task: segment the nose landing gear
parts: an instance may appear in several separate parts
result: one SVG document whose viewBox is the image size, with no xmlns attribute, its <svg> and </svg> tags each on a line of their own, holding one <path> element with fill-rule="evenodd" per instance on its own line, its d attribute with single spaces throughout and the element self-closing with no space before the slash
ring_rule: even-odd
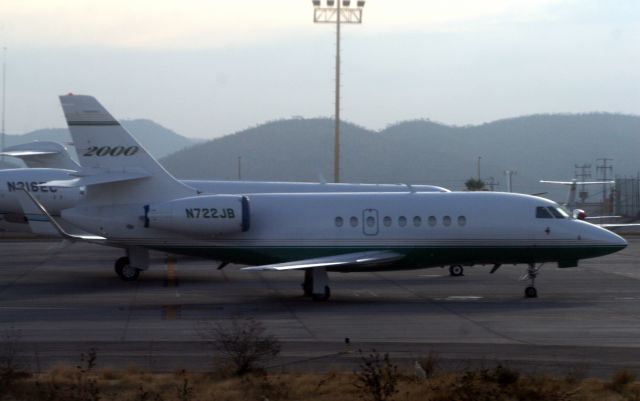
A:
<svg viewBox="0 0 640 401">
<path fill-rule="evenodd" d="M 457 277 L 465 275 L 464 274 L 464 270 L 463 266 L 459 265 L 451 265 L 449 268 L 450 277 L 451 276 Z"/>
<path fill-rule="evenodd" d="M 528 286 L 525 290 L 525 297 L 528 298 L 537 298 L 537 290 L 536 288 L 532 286 Z"/>
<path fill-rule="evenodd" d="M 525 289 L 525 298 L 537 298 L 537 290 L 535 287 L 535 280 L 539 272 L 542 267 L 542 264 L 536 268 L 535 264 L 529 264 L 527 270 L 526 274 L 520 280 L 529 280 L 530 284 Z"/>
</svg>

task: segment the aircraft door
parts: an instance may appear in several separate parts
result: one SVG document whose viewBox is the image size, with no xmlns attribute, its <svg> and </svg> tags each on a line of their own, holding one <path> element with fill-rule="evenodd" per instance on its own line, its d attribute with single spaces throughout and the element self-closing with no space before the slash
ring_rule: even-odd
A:
<svg viewBox="0 0 640 401">
<path fill-rule="evenodd" d="M 376 209 L 364 209 L 363 212 L 363 231 L 365 235 L 377 235 L 379 231 L 378 212 Z"/>
</svg>

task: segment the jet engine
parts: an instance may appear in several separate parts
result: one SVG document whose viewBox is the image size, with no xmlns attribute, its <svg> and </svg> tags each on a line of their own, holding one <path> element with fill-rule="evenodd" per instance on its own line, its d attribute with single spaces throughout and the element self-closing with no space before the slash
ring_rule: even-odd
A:
<svg viewBox="0 0 640 401">
<path fill-rule="evenodd" d="M 209 195 L 183 198 L 161 203 L 145 205 L 144 226 L 148 228 L 152 228 L 190 235 L 215 235 L 245 232 L 249 230 L 249 200 L 246 196 L 232 195 Z"/>
<path fill-rule="evenodd" d="M 573 216 L 573 218 L 581 220 L 586 220 L 587 216 L 586 212 L 584 210 L 580 209 L 574 209 L 572 214 Z"/>
</svg>

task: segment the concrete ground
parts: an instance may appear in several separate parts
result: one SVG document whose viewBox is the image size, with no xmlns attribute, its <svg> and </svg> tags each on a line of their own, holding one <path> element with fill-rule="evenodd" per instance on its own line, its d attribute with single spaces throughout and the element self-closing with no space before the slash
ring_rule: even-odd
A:
<svg viewBox="0 0 640 401">
<path fill-rule="evenodd" d="M 500 362 L 530 370 L 605 376 L 623 367 L 640 370 L 640 239 L 630 238 L 628 249 L 607 257 L 584 261 L 579 268 L 559 269 L 552 265 L 544 266 L 536 283 L 540 297 L 536 299 L 523 298 L 525 266 L 505 266 L 491 276 L 489 267 L 467 268 L 463 277 L 450 277 L 445 269 L 428 269 L 399 272 L 332 274 L 332 299 L 322 304 L 301 296 L 302 272 L 241 272 L 236 265 L 217 271 L 215 262 L 180 258 L 153 252 L 154 265 L 136 282 L 122 282 L 113 271 L 114 260 L 122 254 L 120 250 L 85 244 L 64 245 L 50 241 L 0 241 L 0 334 L 18 339 L 2 344 L 18 352 L 24 364 L 37 371 L 61 361 L 77 363 L 80 354 L 96 347 L 99 366 L 125 367 L 131 365 L 155 371 L 171 371 L 181 368 L 201 371 L 211 369 L 214 361 L 211 339 L 216 325 L 227 324 L 234 317 L 250 317 L 260 322 L 284 344 L 282 354 L 269 366 L 275 370 L 351 368 L 359 362 L 357 349 L 388 351 L 397 362 L 412 367 L 413 361 L 434 352 L 441 366 L 455 370 Z"/>
</svg>

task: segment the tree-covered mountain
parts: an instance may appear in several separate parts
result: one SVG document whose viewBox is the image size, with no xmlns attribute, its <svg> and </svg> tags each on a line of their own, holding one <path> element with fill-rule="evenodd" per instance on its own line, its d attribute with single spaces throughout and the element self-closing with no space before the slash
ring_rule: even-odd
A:
<svg viewBox="0 0 640 401">
<path fill-rule="evenodd" d="M 506 190 L 505 170 L 514 170 L 513 187 L 515 191 L 527 193 L 548 192 L 560 201 L 565 195 L 565 189 L 538 183 L 540 179 L 573 179 L 575 164 L 592 163 L 592 179 L 601 177 L 595 167 L 599 158 L 611 158 L 615 175 L 635 177 L 640 169 L 637 154 L 640 147 L 640 117 L 620 114 L 590 113 L 586 114 L 567 114 L 537 115 L 506 119 L 475 126 L 449 126 L 427 120 L 416 120 L 396 123 L 380 131 L 374 131 L 346 122 L 342 124 L 342 180 L 346 182 L 360 182 L 432 184 L 454 189 L 462 189 L 466 180 L 477 175 L 478 158 L 484 182 L 496 181 L 495 190 Z M 240 157 L 242 179 L 261 180 L 317 181 L 322 177 L 330 181 L 333 176 L 333 119 L 294 119 L 274 121 L 206 142 L 190 140 L 148 120 L 131 120 L 122 122 L 166 168 L 180 179 L 238 179 Z M 22 135 L 7 135 L 7 146 L 37 140 L 71 141 L 67 129 L 45 129 Z"/>
<path fill-rule="evenodd" d="M 591 163 L 593 178 L 598 178 L 595 167 L 597 158 L 613 158 L 614 174 L 622 176 L 636 176 L 639 169 L 636 155 L 640 145 L 640 117 L 605 113 L 575 114 L 536 115 L 501 120 L 476 126 L 448 126 L 426 120 L 400 122 L 377 132 L 348 123 L 342 124 L 342 180 L 354 182 L 425 183 L 440 185 L 453 189 L 462 189 L 465 180 L 476 176 L 479 156 L 482 179 L 489 182 L 492 176 L 498 183 L 496 190 L 506 190 L 505 170 L 514 170 L 513 187 L 515 191 L 530 193 L 550 192 L 561 199 L 565 190 L 538 183 L 540 179 L 573 179 L 574 164 Z M 291 119 L 271 122 L 179 151 L 161 159 L 166 168 L 180 178 L 233 179 L 238 178 L 238 157 L 242 158 L 242 178 L 260 180 L 295 180 L 316 181 L 320 175 L 330 180 L 333 176 L 333 121 L 329 119 Z"/>
</svg>

